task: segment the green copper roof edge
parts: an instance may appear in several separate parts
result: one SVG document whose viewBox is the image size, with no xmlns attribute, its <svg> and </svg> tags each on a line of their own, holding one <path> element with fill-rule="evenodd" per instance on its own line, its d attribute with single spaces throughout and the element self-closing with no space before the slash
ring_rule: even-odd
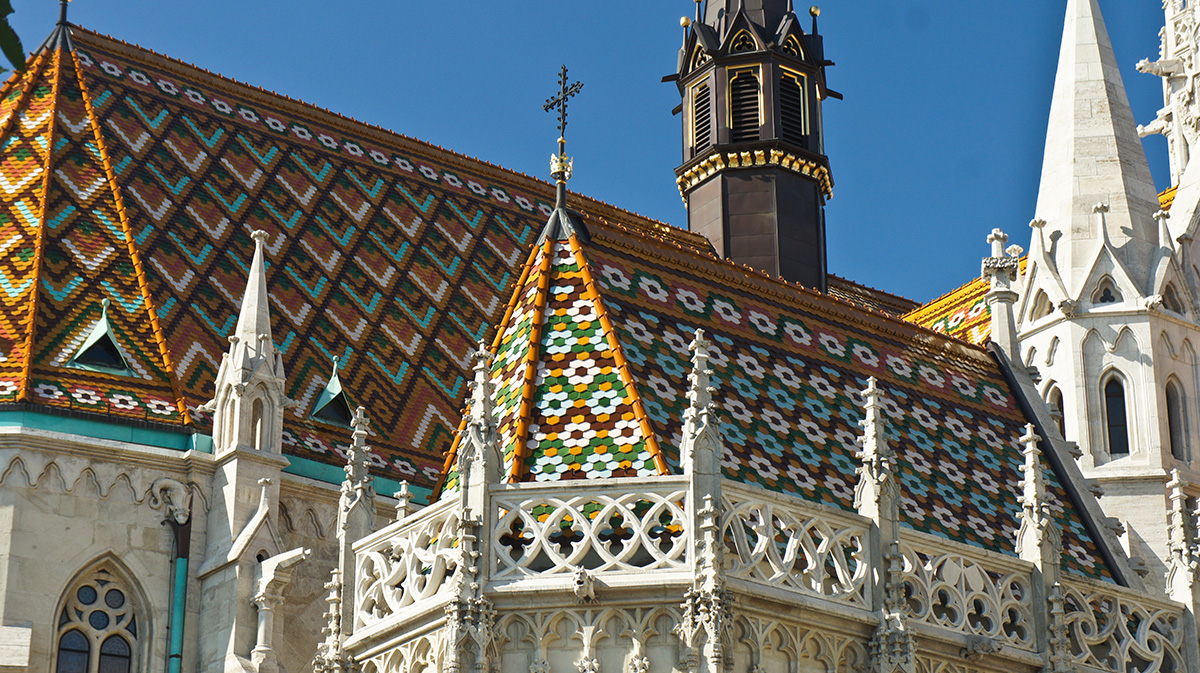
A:
<svg viewBox="0 0 1200 673">
<path fill-rule="evenodd" d="M 283 470 L 284 473 L 297 475 L 330 484 L 340 484 L 345 478 L 345 472 L 343 467 L 319 462 L 314 460 L 292 455 L 286 455 L 291 464 Z M 402 484 L 398 481 L 374 475 L 374 485 L 377 493 L 388 496 L 400 490 Z M 432 490 L 428 488 L 410 484 L 409 489 L 415 498 L 427 502 L 432 494 Z"/>
<path fill-rule="evenodd" d="M 347 407 L 352 415 L 355 406 L 349 396 L 345 392 L 340 381 L 338 357 L 333 357 L 333 371 L 329 380 L 322 390 L 308 417 L 327 422 L 328 421 L 317 416 L 319 412 L 340 396 L 344 399 Z"/>
<path fill-rule="evenodd" d="M 140 445 L 184 451 L 193 450 L 210 454 L 212 450 L 212 441 L 210 437 L 196 433 L 170 431 L 54 414 L 49 414 L 26 410 L 0 411 L 0 427 L 22 427 L 57 432 L 95 439 L 127 442 Z"/>
</svg>

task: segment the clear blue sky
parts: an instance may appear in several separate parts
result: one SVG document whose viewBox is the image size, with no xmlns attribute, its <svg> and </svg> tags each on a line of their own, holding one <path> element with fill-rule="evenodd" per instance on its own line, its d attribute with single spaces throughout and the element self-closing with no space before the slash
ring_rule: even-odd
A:
<svg viewBox="0 0 1200 673">
<path fill-rule="evenodd" d="M 520 171 L 545 177 L 556 134 L 553 121 L 539 106 L 553 92 L 558 65 L 565 62 L 586 87 L 572 110 L 569 152 L 577 158 L 573 189 L 678 226 L 687 224 L 672 172 L 680 159 L 679 120 L 669 114 L 679 99 L 674 87 L 659 80 L 673 71 L 681 34 L 678 18 L 695 10 L 692 0 L 523 0 L 510 2 L 385 0 L 318 2 L 298 0 L 74 0 L 71 21 L 226 75 Z M 828 215 L 830 270 L 842 276 L 920 300 L 928 300 L 977 275 L 988 231 L 999 226 L 1027 246 L 1066 0 L 840 0 L 822 4 L 821 28 L 831 60 L 830 85 L 846 96 L 825 106 L 826 142 L 836 184 Z M 1141 57 L 1156 57 L 1163 19 L 1160 0 L 1100 0 L 1137 119 L 1147 124 L 1161 105 L 1160 80 L 1132 68 Z M 58 3 L 53 0 L 14 0 L 13 24 L 30 50 L 54 27 Z M 1145 143 L 1159 188 L 1168 186 L 1165 141 L 1156 136 Z"/>
</svg>

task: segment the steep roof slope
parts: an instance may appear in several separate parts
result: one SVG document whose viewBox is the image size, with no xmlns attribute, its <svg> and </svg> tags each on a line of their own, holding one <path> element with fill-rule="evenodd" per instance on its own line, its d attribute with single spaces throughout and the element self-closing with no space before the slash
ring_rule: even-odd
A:
<svg viewBox="0 0 1200 673">
<path fill-rule="evenodd" d="M 589 244 L 573 239 L 534 251 L 493 350 L 498 421 L 507 450 L 510 481 L 553 480 L 677 472 L 690 364 L 689 341 L 699 327 L 712 339 L 711 362 L 727 451 L 724 476 L 852 511 L 859 423 L 864 416 L 860 392 L 874 376 L 884 392 L 888 439 L 897 451 L 902 482 L 904 523 L 916 529 L 1011 555 L 1022 461 L 1018 440 L 1026 421 L 996 362 L 986 352 L 889 317 L 705 256 L 680 250 L 630 231 L 592 224 Z M 1047 470 L 1051 505 L 1064 531 L 1065 564 L 1075 572 L 1098 577 L 1111 576 L 1101 551 L 1067 492 L 1068 477 Z M 456 487 L 454 452 L 446 462 L 446 487 Z M 534 373 L 515 377 L 522 362 Z"/>
<path fill-rule="evenodd" d="M 39 54 L 25 77 L 13 77 L 0 93 L 2 191 L 0 265 L 6 310 L 0 325 L 6 360 L 0 363 L 0 399 L 166 420 L 208 431 L 208 419 L 193 409 L 210 398 L 218 361 L 233 326 L 253 247 L 250 230 L 269 231 L 268 276 L 277 344 L 285 359 L 290 396 L 300 403 L 286 421 L 284 447 L 290 455 L 336 464 L 350 430 L 310 416 L 339 357 L 341 383 L 350 398 L 370 409 L 378 428 L 398 429 L 374 438 L 377 474 L 432 486 L 457 422 L 471 347 L 499 321 L 525 255 L 554 202 L 551 185 L 227 79 L 133 46 L 72 26 L 73 38 Z M 102 297 L 112 300 L 107 318 L 135 376 L 63 367 L 99 324 Z M 709 249 L 702 237 L 584 198 L 577 205 L 592 219 L 609 219 L 685 248 Z"/>
</svg>

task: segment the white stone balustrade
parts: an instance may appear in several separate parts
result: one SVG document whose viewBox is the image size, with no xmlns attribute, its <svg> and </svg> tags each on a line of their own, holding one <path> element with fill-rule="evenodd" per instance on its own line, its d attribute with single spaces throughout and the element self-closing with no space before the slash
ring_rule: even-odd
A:
<svg viewBox="0 0 1200 673">
<path fill-rule="evenodd" d="M 906 614 L 910 620 L 1029 651 L 1035 651 L 1036 637 L 1034 632 L 1032 564 L 1015 558 L 967 547 L 906 529 L 902 537 L 901 551 L 904 559 L 903 579 L 906 597 Z"/>
<path fill-rule="evenodd" d="M 354 547 L 357 567 L 354 585 L 356 600 L 356 629 L 369 626 L 394 616 L 403 609 L 421 601 L 449 592 L 452 579 L 461 562 L 459 548 L 461 522 L 456 500 L 446 500 L 434 504 L 356 543 Z"/>
<path fill-rule="evenodd" d="M 579 482 L 529 483 L 492 487 L 491 496 L 497 522 L 491 536 L 492 582 L 555 575 L 571 575 L 579 567 L 593 573 L 687 569 L 688 538 L 685 529 L 687 483 L 684 477 L 662 477 L 633 481 L 623 479 L 590 481 L 584 489 Z"/>
<path fill-rule="evenodd" d="M 1185 638 L 1196 638 L 1195 632 L 1188 634 L 1182 605 L 1170 601 L 1160 600 L 1120 587 L 1073 576 L 1063 578 L 1064 609 L 1071 654 L 1078 671 L 1089 669 L 1111 673 L 1174 673 L 1188 670 L 1182 653 Z"/>
<path fill-rule="evenodd" d="M 861 517 L 761 489 L 727 482 L 722 486 L 723 501 L 720 534 L 726 546 L 727 579 L 738 579 L 833 600 L 855 606 L 869 608 L 870 599 L 866 590 L 868 574 L 867 541 L 871 522 Z"/>
<path fill-rule="evenodd" d="M 486 510 L 467 525 L 460 521 L 461 499 L 449 497 L 357 542 L 356 632 L 348 647 L 367 653 L 393 642 L 391 653 L 382 659 L 370 654 L 379 671 L 401 670 L 383 662 L 388 657 L 428 657 L 445 635 L 437 624 L 473 604 L 460 598 L 465 585 L 482 587 L 481 619 L 468 631 L 505 658 L 513 647 L 528 670 L 609 659 L 628 649 L 627 670 L 654 673 L 659 660 L 669 671 L 667 651 L 687 651 L 679 639 L 681 604 L 699 567 L 701 531 L 690 529 L 705 504 L 690 502 L 688 476 L 493 485 L 486 488 Z M 724 588 L 747 605 L 804 605 L 804 619 L 874 623 L 883 607 L 875 582 L 888 574 L 883 550 L 873 548 L 878 532 L 870 518 L 751 486 L 719 480 L 720 506 L 713 518 Z M 1050 606 L 1036 603 L 1034 563 L 900 527 L 899 562 L 905 617 L 924 642 L 939 641 L 962 657 L 1003 656 L 1027 666 L 1042 659 L 1036 624 L 1045 623 Z M 1184 663 L 1188 621 L 1182 605 L 1083 577 L 1067 576 L 1061 582 L 1071 661 L 1078 673 L 1197 673 Z M 763 641 L 747 655 L 765 662 L 778 635 L 804 626 L 781 613 L 778 626 L 770 619 L 761 638 L 750 638 L 752 618 L 731 621 L 732 643 Z M 639 627 L 632 644 L 602 638 L 615 615 Z M 419 622 L 425 645 L 407 649 L 394 639 Z M 850 637 L 837 651 L 858 662 L 868 643 Z M 461 549 L 472 534 L 479 557 L 466 559 Z M 581 577 L 597 590 L 570 594 Z M 585 655 L 577 661 L 567 655 L 581 647 Z"/>
</svg>

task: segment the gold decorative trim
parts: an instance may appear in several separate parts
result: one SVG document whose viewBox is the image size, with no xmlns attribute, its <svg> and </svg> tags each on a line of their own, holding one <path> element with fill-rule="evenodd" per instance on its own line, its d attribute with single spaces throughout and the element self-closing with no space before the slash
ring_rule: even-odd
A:
<svg viewBox="0 0 1200 673">
<path fill-rule="evenodd" d="M 727 168 L 742 168 L 768 166 L 779 166 L 817 180 L 826 199 L 832 199 L 832 177 L 828 168 L 820 164 L 777 149 L 766 149 L 740 152 L 716 152 L 677 178 L 677 184 L 686 203 L 686 192 L 715 174 Z"/>
</svg>

